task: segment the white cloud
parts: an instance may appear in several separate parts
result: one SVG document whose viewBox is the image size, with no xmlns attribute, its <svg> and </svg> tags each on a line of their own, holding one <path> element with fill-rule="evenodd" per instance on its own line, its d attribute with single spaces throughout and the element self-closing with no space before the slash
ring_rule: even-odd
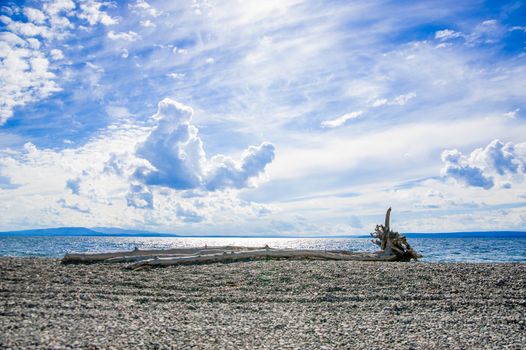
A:
<svg viewBox="0 0 526 350">
<path fill-rule="evenodd" d="M 321 122 L 321 126 L 327 128 L 334 128 L 339 127 L 343 125 L 349 120 L 355 119 L 362 115 L 364 113 L 361 111 L 356 111 L 349 113 L 345 114 L 340 117 L 336 118 L 337 119 L 323 121 Z"/>
<path fill-rule="evenodd" d="M 14 21 L 7 17 L 3 16 L 0 19 L 12 33 L 20 35 L 26 37 L 31 37 L 40 36 L 44 38 L 48 39 L 52 38 L 53 34 L 51 30 L 47 26 L 41 25 L 36 25 L 32 23 L 28 22 L 24 22 Z"/>
<path fill-rule="evenodd" d="M 250 180 L 257 177 L 262 173 L 266 166 L 274 160 L 275 154 L 275 147 L 269 143 L 262 143 L 259 147 L 251 146 L 244 152 L 241 160 L 239 163 L 230 158 L 221 155 L 212 157 L 211 161 L 212 165 L 211 169 L 206 176 L 205 183 L 206 188 L 212 191 L 227 188 L 242 188 L 250 186 Z"/>
<path fill-rule="evenodd" d="M 128 206 L 133 207 L 140 209 L 153 209 L 153 195 L 149 189 L 145 186 L 140 184 L 131 184 L 129 191 L 126 197 L 127 203 Z"/>
<path fill-rule="evenodd" d="M 442 160 L 445 164 L 442 173 L 470 186 L 488 189 L 492 188 L 495 184 L 494 177 L 502 178 L 506 175 L 510 175 L 512 179 L 514 174 L 518 174 L 520 170 L 524 170 L 525 166 L 524 159 L 516 152 L 514 143 L 509 142 L 505 144 L 498 140 L 494 140 L 485 147 L 476 149 L 467 157 L 457 150 L 447 150 L 442 153 Z M 509 184 L 508 189 L 512 183 L 508 181 L 509 177 L 502 180 L 502 184 Z M 519 151 L 525 144 L 518 144 Z"/>
<path fill-rule="evenodd" d="M 61 13 L 63 13 L 70 14 L 72 10 L 74 10 L 76 6 L 75 7 L 75 3 L 71 0 L 51 0 L 53 1 L 46 2 L 43 6 L 44 11 L 49 14 L 52 15 L 57 15 Z"/>
<path fill-rule="evenodd" d="M 109 116 L 113 118 L 119 119 L 123 119 L 131 117 L 132 115 L 128 109 L 126 107 L 117 105 L 110 105 L 106 107 L 106 111 Z"/>
<path fill-rule="evenodd" d="M 463 37 L 463 34 L 459 32 L 454 31 L 449 29 L 445 29 L 443 30 L 442 30 L 435 32 L 435 38 L 440 40 L 443 41 L 444 41 L 461 37 Z"/>
<path fill-rule="evenodd" d="M 385 105 L 388 104 L 389 101 L 387 99 L 383 98 L 379 99 L 375 99 L 371 104 L 371 107 L 376 108 L 376 107 L 380 107 Z"/>
<path fill-rule="evenodd" d="M 389 100 L 385 98 L 379 98 L 372 101 L 369 105 L 371 108 L 375 108 L 387 105 L 392 105 L 403 106 L 407 104 L 410 100 L 416 97 L 416 93 L 412 92 L 410 92 L 406 94 L 399 95 Z"/>
<path fill-rule="evenodd" d="M 50 53 L 52 59 L 56 61 L 58 60 L 62 60 L 64 57 L 63 52 L 61 50 L 57 49 L 52 49 Z"/>
<path fill-rule="evenodd" d="M 175 207 L 176 211 L 175 212 L 178 217 L 182 218 L 183 222 L 188 223 L 198 223 L 203 221 L 204 219 L 205 218 L 196 211 L 190 208 L 186 208 L 184 207 L 179 203 L 178 202 Z"/>
<path fill-rule="evenodd" d="M 13 114 L 13 109 L 18 106 L 22 106 L 27 104 L 47 97 L 51 94 L 61 90 L 55 80 L 55 74 L 49 70 L 49 62 L 40 51 L 30 48 L 28 43 L 19 37 L 11 33 L 2 33 L 1 37 L 7 39 L 0 43 L 0 126 Z"/>
<path fill-rule="evenodd" d="M 515 110 L 504 113 L 503 115 L 505 118 L 516 119 L 520 110 L 519 108 L 515 109 Z"/>
<path fill-rule="evenodd" d="M 520 164 L 520 160 L 516 157 L 514 144 L 510 142 L 504 144 L 498 140 L 494 140 L 483 149 L 477 149 L 472 153 L 471 158 L 475 161 L 482 160 L 499 175 L 503 175 L 507 172 L 512 173 L 516 173 Z"/>
<path fill-rule="evenodd" d="M 416 97 L 416 93 L 412 92 L 409 93 L 395 97 L 391 103 L 395 105 L 398 105 L 403 106 L 403 105 L 407 104 L 407 102 L 415 97 Z"/>
<path fill-rule="evenodd" d="M 130 9 L 134 12 L 139 14 L 143 14 L 155 17 L 159 16 L 162 13 L 150 5 L 147 1 L 143 0 L 137 0 L 134 4 L 130 4 L 128 5 Z"/>
<path fill-rule="evenodd" d="M 7 14 L 11 14 L 13 18 L 4 15 L 0 16 L 0 20 L 8 31 L 1 34 L 3 40 L 0 44 L 0 126 L 13 115 L 14 108 L 44 99 L 61 90 L 58 82 L 60 78 L 51 67 L 46 56 L 55 61 L 61 60 L 65 57 L 62 51 L 53 47 L 52 42 L 66 39 L 70 34 L 70 30 L 75 27 L 68 18 L 78 15 L 79 18 L 87 18 L 83 8 L 87 9 L 92 7 L 97 8 L 108 5 L 93 1 L 85 1 L 80 4 L 81 12 L 75 12 L 76 6 L 72 0 L 53 0 L 43 3 L 41 9 L 29 7 L 3 12 Z M 17 14 L 22 12 L 29 21 L 25 23 Z M 104 21 L 105 16 L 100 13 L 100 19 Z M 58 74 L 66 73 L 67 71 Z"/>
<path fill-rule="evenodd" d="M 141 26 L 147 28 L 155 28 L 156 26 L 156 24 L 150 20 L 141 20 L 140 23 Z"/>
<path fill-rule="evenodd" d="M 27 38 L 26 40 L 31 48 L 37 50 L 41 47 L 41 44 L 39 40 L 35 38 Z"/>
<path fill-rule="evenodd" d="M 55 36 L 59 36 L 59 33 L 63 30 L 67 29 L 71 29 L 75 26 L 68 20 L 67 16 L 72 16 L 75 14 L 74 11 L 76 7 L 75 3 L 71 0 L 56 0 L 45 3 L 43 6 L 43 11 L 49 16 L 48 18 L 50 25 L 54 32 Z"/>
<path fill-rule="evenodd" d="M 127 171 L 128 163 L 127 155 L 111 153 L 109 158 L 104 164 L 103 173 L 108 174 L 114 174 L 120 177 L 125 177 Z"/>
<path fill-rule="evenodd" d="M 228 234 L 248 220 L 256 220 L 272 207 L 238 199 L 237 191 L 209 191 L 203 186 L 190 191 L 174 190 L 168 187 L 152 186 L 130 181 L 133 171 L 147 162 L 134 156 L 136 145 L 146 140 L 152 131 L 151 127 L 142 127 L 126 123 L 119 123 L 108 128 L 82 146 L 60 150 L 42 149 L 29 143 L 20 151 L 0 149 L 0 201 L 2 208 L 0 219 L 0 230 L 17 228 L 61 226 L 107 226 L 140 228 L 161 232 L 176 232 L 183 228 L 189 233 L 209 233 L 213 227 L 214 232 Z M 258 152 L 249 149 L 243 162 L 245 171 L 250 172 L 254 170 L 251 155 Z M 187 223 L 201 223 L 189 230 Z M 262 232 L 260 225 L 250 230 Z"/>
<path fill-rule="evenodd" d="M 185 74 L 183 73 L 169 73 L 166 75 L 174 79 L 179 80 L 183 79 L 185 76 Z"/>
<path fill-rule="evenodd" d="M 229 157 L 221 155 L 214 156 L 209 163 L 206 157 L 202 141 L 198 134 L 198 128 L 191 124 L 193 109 L 171 99 L 167 98 L 159 102 L 157 113 L 151 118 L 157 121 L 157 125 L 144 142 L 139 145 L 136 152 L 137 156 L 148 161 L 149 165 L 138 167 L 134 174 L 134 178 L 147 185 L 154 186 L 159 186 L 182 190 L 200 188 L 206 188 L 212 191 L 228 188 L 242 188 L 251 185 L 250 181 L 259 176 L 274 158 L 274 146 L 269 143 L 263 143 L 259 147 L 251 146 L 244 153 L 241 162 L 237 163 Z"/>
<path fill-rule="evenodd" d="M 139 39 L 139 35 L 135 32 L 131 31 L 118 33 L 113 31 L 109 31 L 107 35 L 109 39 L 114 40 L 122 40 L 131 42 L 135 41 Z"/>
<path fill-rule="evenodd" d="M 40 24 L 44 23 L 46 19 L 46 15 L 41 11 L 37 9 L 29 7 L 25 7 L 23 11 L 28 20 L 35 23 Z"/>
<path fill-rule="evenodd" d="M 451 150 L 449 151 L 444 151 L 441 157 L 445 165 L 442 171 L 443 174 L 464 183 L 469 186 L 478 187 L 489 189 L 495 185 L 492 177 L 486 176 L 483 173 L 483 169 L 476 166 L 469 165 L 467 159 L 457 150 Z"/>
<path fill-rule="evenodd" d="M 179 47 L 174 47 L 172 50 L 173 53 L 176 54 L 188 54 L 188 50 L 187 49 L 177 48 Z"/>
<path fill-rule="evenodd" d="M 118 24 L 118 20 L 112 17 L 105 11 L 100 9 L 107 6 L 112 3 L 103 2 L 103 3 L 97 1 L 91 0 L 87 0 L 87 1 L 80 3 L 80 12 L 78 15 L 79 18 L 87 21 L 92 26 L 100 23 L 106 26 Z"/>
<path fill-rule="evenodd" d="M 526 26 L 512 26 L 514 27 L 510 28 L 510 31 L 521 31 L 526 32 Z"/>
</svg>

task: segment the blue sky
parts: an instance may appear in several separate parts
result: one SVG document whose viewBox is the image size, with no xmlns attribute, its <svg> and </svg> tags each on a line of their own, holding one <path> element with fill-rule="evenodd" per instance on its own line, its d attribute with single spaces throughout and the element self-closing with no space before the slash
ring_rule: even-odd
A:
<svg viewBox="0 0 526 350">
<path fill-rule="evenodd" d="M 526 5 L 521 1 L 169 1 L 114 2 L 55 0 L 49 1 L 2 2 L 0 12 L 0 230 L 64 226 L 107 226 L 189 234 L 363 234 L 380 222 L 387 206 L 394 207 L 393 222 L 399 231 L 425 232 L 524 229 L 526 222 L 526 84 Z"/>
</svg>

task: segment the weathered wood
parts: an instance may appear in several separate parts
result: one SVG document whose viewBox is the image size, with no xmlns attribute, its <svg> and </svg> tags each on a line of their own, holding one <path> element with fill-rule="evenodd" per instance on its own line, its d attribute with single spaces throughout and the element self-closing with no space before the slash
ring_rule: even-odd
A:
<svg viewBox="0 0 526 350">
<path fill-rule="evenodd" d="M 371 235 L 373 238 L 372 242 L 380 247 L 381 253 L 388 255 L 395 255 L 399 261 L 409 261 L 412 259 L 416 260 L 423 257 L 422 255 L 416 252 L 408 243 L 406 237 L 397 232 L 390 230 L 390 220 L 391 208 L 388 208 L 385 219 L 385 225 L 376 225 L 375 230 Z"/>
<path fill-rule="evenodd" d="M 226 252 L 219 254 L 167 257 L 157 257 L 132 264 L 127 268 L 134 269 L 138 269 L 146 267 L 159 267 L 177 265 L 187 265 L 217 263 L 225 263 L 243 261 L 265 260 L 269 259 L 308 260 L 335 260 L 358 261 L 394 261 L 397 257 L 394 255 L 388 255 L 377 253 L 357 253 L 337 251 L 297 250 L 281 249 L 266 249 L 262 250 L 240 251 Z"/>
<path fill-rule="evenodd" d="M 139 259 L 145 256 L 168 255 L 185 255 L 215 253 L 226 251 L 235 251 L 246 250 L 263 249 L 260 247 L 250 247 L 228 246 L 220 246 L 216 247 L 208 247 L 204 248 L 200 247 L 188 248 L 177 248 L 153 250 L 143 250 L 135 249 L 131 251 L 122 251 L 98 253 L 66 253 L 61 262 L 64 264 L 87 264 L 105 262 L 120 262 L 117 258 L 121 258 L 125 261 L 135 257 Z M 107 260 L 116 259 L 112 261 Z"/>
<path fill-rule="evenodd" d="M 268 259 L 286 259 L 299 260 L 304 259 L 327 260 L 381 261 L 407 261 L 423 257 L 412 249 L 404 236 L 390 229 L 390 221 L 391 207 L 386 212 L 384 225 L 376 225 L 375 232 L 371 233 L 373 243 L 380 246 L 380 251 L 375 253 L 353 252 L 338 250 L 329 251 L 311 250 L 274 249 L 267 247 L 251 247 L 229 246 L 186 248 L 177 248 L 161 250 L 142 250 L 136 249 L 126 252 L 111 252 L 91 254 L 87 253 L 69 253 L 64 256 L 61 263 L 68 264 L 116 263 L 131 263 L 130 268 L 138 268 L 158 266 L 201 264 L 220 262 L 229 262 Z"/>
</svg>

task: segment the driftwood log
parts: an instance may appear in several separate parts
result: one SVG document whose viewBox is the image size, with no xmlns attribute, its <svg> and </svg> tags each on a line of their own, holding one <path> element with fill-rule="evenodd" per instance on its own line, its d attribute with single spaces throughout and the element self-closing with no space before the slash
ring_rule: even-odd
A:
<svg viewBox="0 0 526 350">
<path fill-rule="evenodd" d="M 370 234 L 373 238 L 372 242 L 380 246 L 381 252 L 382 253 L 389 256 L 395 255 L 399 261 L 409 261 L 412 259 L 417 260 L 423 257 L 413 249 L 407 241 L 406 237 L 397 232 L 390 230 L 390 218 L 391 208 L 387 209 L 384 225 L 376 225 L 375 232 Z"/>
<path fill-rule="evenodd" d="M 379 245 L 381 250 L 375 253 L 359 252 L 353 252 L 341 250 L 309 250 L 275 249 L 268 247 L 251 247 L 227 246 L 192 248 L 178 248 L 163 250 L 140 250 L 136 248 L 132 251 L 125 252 L 89 253 L 69 253 L 64 256 L 61 263 L 68 264 L 116 263 L 129 263 L 126 268 L 135 269 L 176 265 L 184 265 L 199 264 L 278 259 L 299 260 L 334 260 L 357 261 L 408 261 L 422 257 L 412 249 L 405 237 L 396 232 L 391 231 L 389 224 L 391 208 L 389 208 L 386 215 L 385 225 L 377 225 L 374 233 L 370 233 L 374 238 L 373 242 Z"/>
<path fill-rule="evenodd" d="M 207 248 L 156 250 L 142 251 L 137 249 L 130 252 L 122 252 L 91 254 L 67 254 L 61 262 L 65 264 L 117 263 L 132 263 L 126 268 L 135 269 L 176 265 L 192 265 L 197 264 L 220 263 L 261 260 L 277 260 L 281 259 L 294 260 L 341 260 L 364 261 L 396 261 L 396 255 L 389 256 L 382 253 L 375 253 L 353 252 L 338 250 L 327 251 L 313 250 L 274 249 L 267 247 L 258 248 L 250 247 L 211 247 Z"/>
<path fill-rule="evenodd" d="M 187 248 L 179 248 L 155 250 L 141 250 L 137 248 L 131 251 L 123 251 L 99 253 L 66 253 L 61 262 L 64 264 L 81 264 L 104 263 L 130 262 L 151 259 L 155 257 L 192 256 L 197 256 L 227 252 L 259 250 L 266 248 L 229 246 Z"/>
</svg>

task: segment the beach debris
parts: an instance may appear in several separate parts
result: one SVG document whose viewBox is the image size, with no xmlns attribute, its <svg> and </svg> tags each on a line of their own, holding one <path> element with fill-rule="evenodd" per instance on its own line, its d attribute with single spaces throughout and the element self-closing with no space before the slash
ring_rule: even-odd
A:
<svg viewBox="0 0 526 350">
<path fill-rule="evenodd" d="M 121 263 L 131 263 L 129 267 L 133 269 L 140 268 L 158 266 L 203 264 L 212 263 L 225 263 L 242 261 L 265 260 L 279 260 L 283 259 L 292 260 L 342 260 L 365 261 L 393 261 L 398 258 L 394 255 L 388 255 L 381 253 L 355 252 L 340 250 L 312 250 L 278 249 L 271 248 L 267 245 L 263 247 L 250 247 L 230 246 L 198 248 L 178 248 L 166 250 L 136 250 L 125 252 L 93 253 L 67 253 L 62 260 L 63 264 Z"/>
<path fill-rule="evenodd" d="M 277 249 L 266 246 L 262 247 L 224 246 L 211 247 L 207 246 L 194 248 L 178 248 L 159 250 L 142 250 L 136 247 L 131 251 L 110 252 L 102 253 L 67 253 L 62 260 L 63 264 L 121 263 L 130 263 L 126 268 L 135 269 L 140 269 L 149 267 L 179 265 L 187 265 L 262 260 L 334 260 L 357 261 L 408 261 L 421 258 L 420 254 L 413 250 L 404 236 L 391 230 L 389 225 L 391 208 L 386 213 L 385 225 L 377 225 L 374 233 L 371 233 L 374 243 L 380 246 L 381 252 L 354 252 L 343 250 L 319 250 Z"/>
<path fill-rule="evenodd" d="M 372 242 L 380 246 L 381 252 L 389 257 L 393 255 L 397 257 L 399 261 L 409 261 L 412 259 L 417 260 L 423 256 L 414 250 L 407 241 L 406 237 L 398 232 L 390 230 L 390 220 L 391 208 L 387 209 L 384 225 L 376 225 L 375 230 L 371 235 L 373 238 Z"/>
</svg>

